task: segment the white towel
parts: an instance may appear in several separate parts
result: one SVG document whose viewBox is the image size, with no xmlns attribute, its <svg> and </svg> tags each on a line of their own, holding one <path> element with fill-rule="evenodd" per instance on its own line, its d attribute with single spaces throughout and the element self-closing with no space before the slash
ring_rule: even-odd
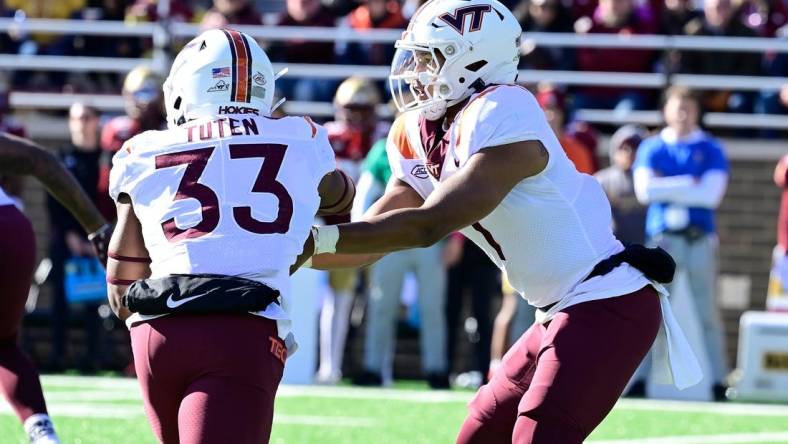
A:
<svg viewBox="0 0 788 444">
<path fill-rule="evenodd" d="M 653 362 L 655 374 L 655 382 L 661 384 L 672 384 L 681 390 L 688 388 L 699 383 L 703 377 L 700 365 L 681 328 L 674 316 L 667 295 L 660 291 L 660 303 L 663 321 L 653 347 Z"/>
</svg>

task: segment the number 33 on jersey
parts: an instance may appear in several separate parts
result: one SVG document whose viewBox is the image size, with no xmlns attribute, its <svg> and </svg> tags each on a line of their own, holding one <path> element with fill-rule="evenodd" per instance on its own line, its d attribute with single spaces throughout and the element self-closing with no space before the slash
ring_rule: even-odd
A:
<svg viewBox="0 0 788 444">
<path fill-rule="evenodd" d="M 165 131 L 149 131 L 132 139 L 115 155 L 110 181 L 110 194 L 116 201 L 121 194 L 128 194 L 142 226 L 145 245 L 151 256 L 153 275 L 209 272 L 230 275 L 266 276 L 279 279 L 300 252 L 320 203 L 318 188 L 321 179 L 335 168 L 334 154 L 323 128 L 302 117 L 273 119 L 244 114 L 196 120 Z"/>
</svg>

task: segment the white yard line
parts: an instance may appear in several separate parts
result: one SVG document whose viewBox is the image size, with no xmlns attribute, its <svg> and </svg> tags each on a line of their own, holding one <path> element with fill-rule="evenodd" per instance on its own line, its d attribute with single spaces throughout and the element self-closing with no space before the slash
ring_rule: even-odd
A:
<svg viewBox="0 0 788 444">
<path fill-rule="evenodd" d="M 646 410 L 680 412 L 689 412 L 708 413 L 724 415 L 745 416 L 788 416 L 788 405 L 741 403 L 719 403 L 665 400 L 648 400 L 622 399 L 617 403 L 616 408 L 626 410 Z"/>
<path fill-rule="evenodd" d="M 126 406 L 114 404 L 69 403 L 48 403 L 47 407 L 50 414 L 54 419 L 59 416 L 66 417 L 114 418 L 125 418 L 139 416 L 144 416 L 143 406 L 133 405 Z M 0 414 L 14 414 L 11 408 L 6 402 L 0 403 Z"/>
<path fill-rule="evenodd" d="M 444 403 L 457 402 L 466 403 L 473 397 L 473 392 L 410 390 L 379 388 L 319 386 L 282 385 L 277 392 L 277 397 L 308 397 L 377 400 L 400 401 L 419 403 Z"/>
<path fill-rule="evenodd" d="M 376 419 L 365 417 L 316 416 L 310 415 L 285 415 L 275 414 L 274 419 L 274 425 L 279 424 L 298 425 L 340 427 L 374 427 L 379 423 Z"/>
<path fill-rule="evenodd" d="M 767 442 L 784 443 L 788 442 L 788 432 L 758 432 L 756 433 L 737 433 L 713 435 L 677 436 L 670 436 L 655 438 L 627 439 L 605 440 L 597 440 L 587 441 L 588 444 L 744 444 L 756 442 Z"/>
<path fill-rule="evenodd" d="M 62 417 L 105 418 L 122 418 L 143 417 L 144 413 L 142 406 L 133 405 L 128 406 L 82 403 L 49 403 L 48 409 L 53 418 Z M 380 423 L 375 418 L 363 417 L 333 416 L 297 415 L 276 414 L 274 418 L 274 424 L 301 425 L 307 426 L 336 427 L 374 427 Z M 0 407 L 0 414 L 12 415 L 13 412 L 8 404 L 2 403 Z"/>
</svg>

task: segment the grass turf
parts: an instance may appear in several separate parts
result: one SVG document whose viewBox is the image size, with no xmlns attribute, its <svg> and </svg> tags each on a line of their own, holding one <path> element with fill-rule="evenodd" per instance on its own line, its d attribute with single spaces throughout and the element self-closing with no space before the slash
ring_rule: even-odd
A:
<svg viewBox="0 0 788 444">
<path fill-rule="evenodd" d="M 465 392 L 444 392 L 445 396 L 424 390 L 417 384 L 408 384 L 394 389 L 380 390 L 345 387 L 331 388 L 283 388 L 277 400 L 275 420 L 271 443 L 452 443 L 466 412 L 465 404 L 472 394 Z M 44 386 L 54 421 L 64 443 L 81 444 L 142 444 L 155 442 L 143 415 L 139 393 L 134 381 L 120 379 L 65 377 L 44 377 Z M 643 404 L 625 402 L 618 405 L 609 416 L 591 436 L 589 441 L 700 435 L 721 435 L 730 433 L 785 432 L 787 439 L 767 442 L 788 442 L 788 407 L 773 411 L 737 413 L 733 411 L 723 411 L 699 404 L 684 411 L 676 411 L 673 404 L 656 402 Z M 0 443 L 25 443 L 25 438 L 18 422 L 5 405 L 0 412 Z M 735 441 L 759 443 L 755 435 L 752 441 Z"/>
</svg>

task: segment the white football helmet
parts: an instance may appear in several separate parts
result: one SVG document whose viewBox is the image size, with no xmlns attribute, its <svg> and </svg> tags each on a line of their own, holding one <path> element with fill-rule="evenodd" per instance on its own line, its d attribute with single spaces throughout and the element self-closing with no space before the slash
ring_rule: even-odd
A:
<svg viewBox="0 0 788 444">
<path fill-rule="evenodd" d="M 486 85 L 501 83 L 511 83 L 516 80 L 519 57 L 519 43 L 522 32 L 520 25 L 508 8 L 496 0 L 431 0 L 424 4 L 413 16 L 407 29 L 395 44 L 396 49 L 389 78 L 390 89 L 396 106 L 402 112 L 420 108 L 424 116 L 433 121 L 445 113 L 446 108 L 463 100 Z"/>
<path fill-rule="evenodd" d="M 243 33 L 229 29 L 216 29 L 204 32 L 188 43 L 176 57 L 163 87 L 168 126 L 173 127 L 193 119 L 224 114 L 251 113 L 261 115 L 271 115 L 275 78 L 272 65 L 267 55 L 254 39 Z"/>
</svg>

